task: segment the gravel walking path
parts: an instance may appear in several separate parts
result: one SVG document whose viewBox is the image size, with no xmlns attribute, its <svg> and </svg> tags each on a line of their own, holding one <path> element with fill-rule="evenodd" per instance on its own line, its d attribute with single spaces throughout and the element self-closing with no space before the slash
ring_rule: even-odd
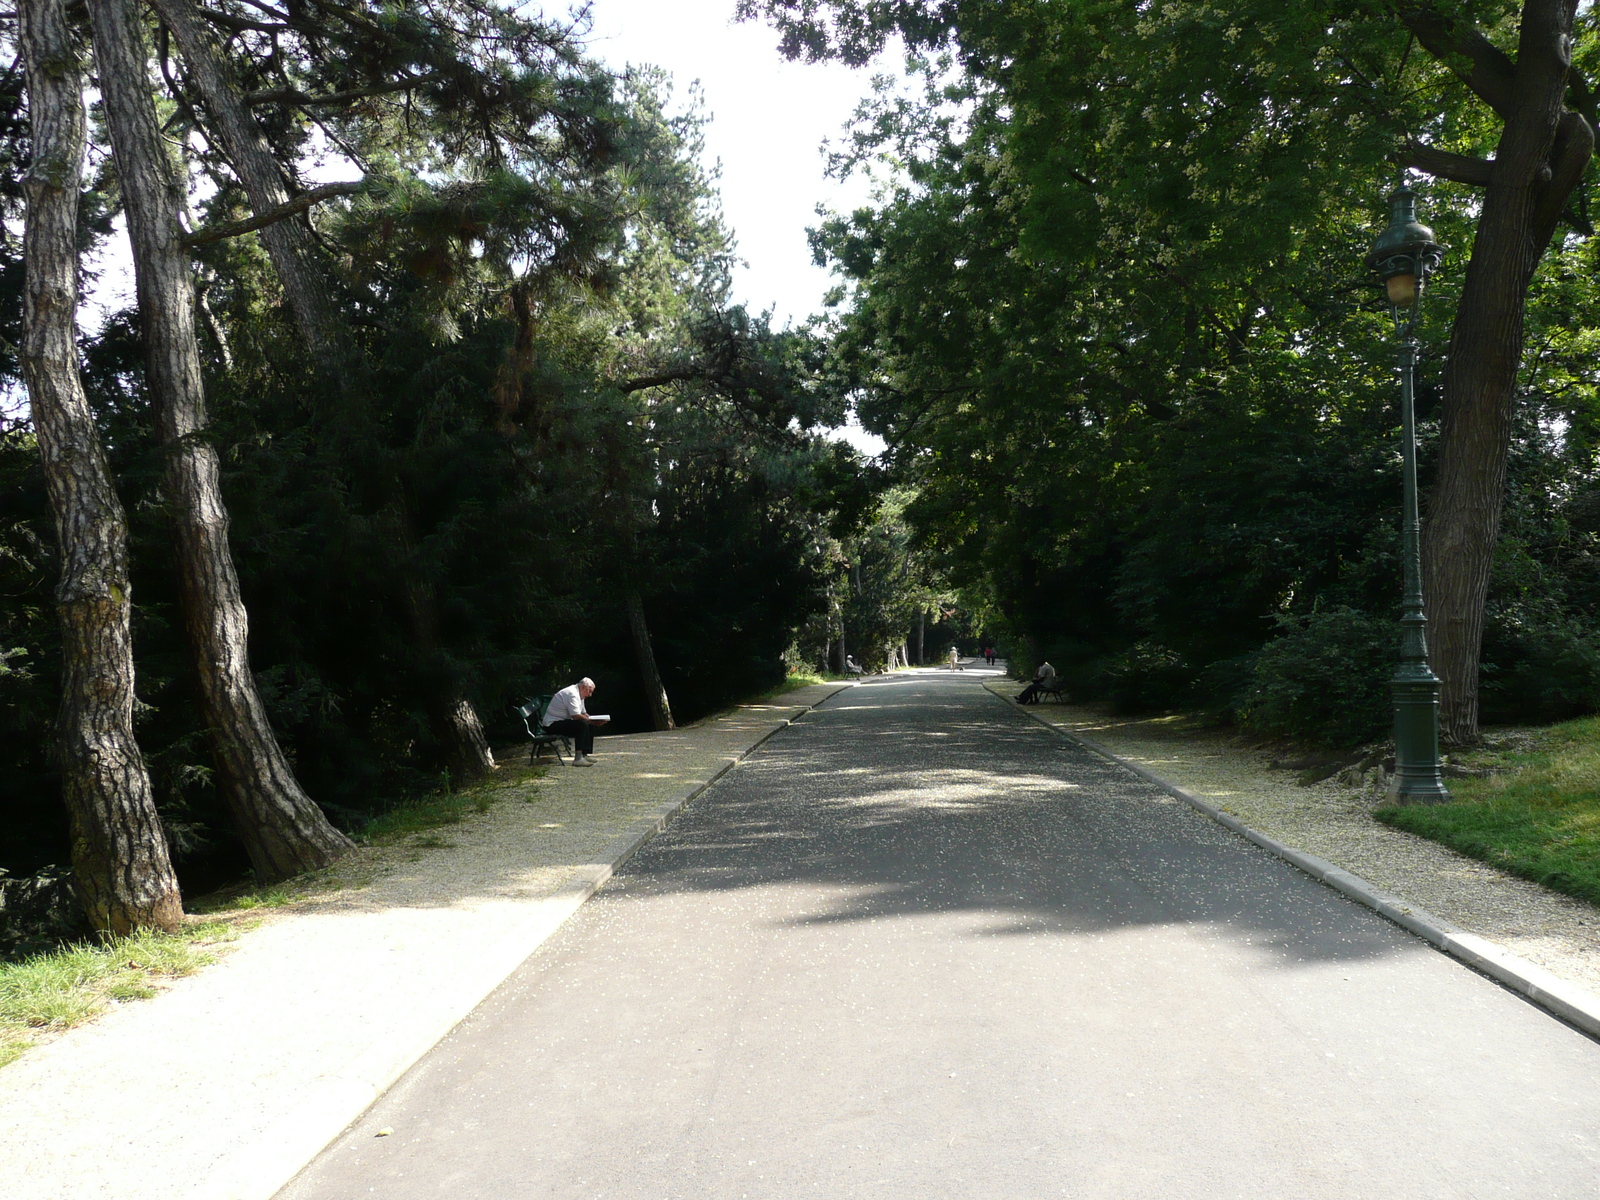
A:
<svg viewBox="0 0 1600 1200">
<path fill-rule="evenodd" d="M 1324 859 L 1460 927 L 1488 939 L 1560 977 L 1600 994 L 1600 910 L 1371 818 L 1378 799 L 1332 780 L 1307 786 L 1296 784 L 1294 771 L 1270 768 L 1262 755 L 1221 732 L 1198 729 L 1181 717 L 1116 717 L 1090 707 L 1046 702 L 1031 708 L 1033 714 L 1089 740 L 1224 809 L 1260 832 Z M 1010 704 L 1022 687 L 1014 680 L 989 680 L 988 688 Z"/>
<path fill-rule="evenodd" d="M 329 888 L 277 911 L 260 927 L 244 933 L 223 960 L 148 1001 L 125 1005 L 0 1069 L 0 1195 L 9 1200 L 242 1200 L 269 1196 L 563 922 L 609 873 L 611 865 L 689 795 L 768 735 L 842 686 L 821 684 L 675 732 L 600 738 L 597 766 L 586 771 L 554 767 L 544 779 L 511 785 L 487 811 L 395 847 L 363 851 L 334 871 Z"/>
</svg>

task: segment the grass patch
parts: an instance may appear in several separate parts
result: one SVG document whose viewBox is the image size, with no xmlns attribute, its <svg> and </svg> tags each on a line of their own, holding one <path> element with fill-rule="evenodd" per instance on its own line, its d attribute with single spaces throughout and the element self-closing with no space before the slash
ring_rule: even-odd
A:
<svg viewBox="0 0 1600 1200">
<path fill-rule="evenodd" d="M 111 1003 L 150 998 L 157 993 L 163 980 L 189 975 L 215 959 L 207 947 L 236 937 L 234 929 L 223 923 L 196 924 L 171 935 L 148 931 L 102 943 L 79 943 L 12 963 L 0 963 L 0 1067 L 18 1058 L 31 1044 L 30 1033 L 62 1031 L 91 1019 Z"/>
<path fill-rule="evenodd" d="M 358 832 L 358 838 L 374 844 L 391 843 L 409 836 L 461 823 L 469 812 L 488 813 L 508 789 L 545 777 L 549 768 L 544 766 L 518 767 L 505 765 L 494 774 L 458 791 L 446 791 L 399 803 L 370 819 Z M 415 844 L 427 847 L 447 847 L 454 844 L 431 836 Z"/>
<path fill-rule="evenodd" d="M 793 691 L 818 684 L 847 681 L 849 677 L 846 676 L 805 671 L 788 674 L 781 685 L 746 703 L 759 703 L 771 700 Z"/>
<path fill-rule="evenodd" d="M 1590 717 L 1553 726 L 1534 734 L 1486 739 L 1486 748 L 1455 758 L 1464 765 L 1493 768 L 1499 773 L 1485 778 L 1448 780 L 1455 800 L 1446 805 L 1384 806 L 1375 811 L 1375 818 L 1566 894 L 1600 905 L 1600 718 Z"/>
<path fill-rule="evenodd" d="M 225 891 L 201 898 L 194 902 L 193 911 L 204 913 L 245 911 L 260 908 L 272 908 L 286 906 L 300 897 L 300 893 L 282 886 L 263 888 L 253 888 L 237 893 Z"/>
<path fill-rule="evenodd" d="M 380 844 L 410 835 L 460 823 L 469 810 L 487 811 L 494 799 L 488 792 L 456 793 L 435 795 L 400 804 L 372 818 L 360 832 L 365 840 Z"/>
</svg>

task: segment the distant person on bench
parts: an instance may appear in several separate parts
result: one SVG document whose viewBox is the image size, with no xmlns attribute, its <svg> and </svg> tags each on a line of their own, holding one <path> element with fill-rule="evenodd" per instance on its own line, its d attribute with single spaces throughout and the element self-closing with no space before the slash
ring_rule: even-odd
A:
<svg viewBox="0 0 1600 1200">
<path fill-rule="evenodd" d="M 1038 697 L 1042 687 L 1054 679 L 1056 673 L 1052 665 L 1047 661 L 1040 665 L 1032 681 L 1016 699 L 1018 704 L 1033 704 L 1038 702 Z"/>
<path fill-rule="evenodd" d="M 595 683 L 585 676 L 578 683 L 559 690 L 549 701 L 542 724 L 545 730 L 572 738 L 575 746 L 573 766 L 593 766 L 594 726 L 610 720 L 605 716 L 592 716 L 586 712 L 586 700 L 595 692 Z"/>
</svg>

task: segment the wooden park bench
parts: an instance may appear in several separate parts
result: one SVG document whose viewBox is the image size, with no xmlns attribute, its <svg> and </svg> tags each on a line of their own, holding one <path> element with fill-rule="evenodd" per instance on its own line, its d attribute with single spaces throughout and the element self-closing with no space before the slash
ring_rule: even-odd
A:
<svg viewBox="0 0 1600 1200">
<path fill-rule="evenodd" d="M 1037 694 L 1040 699 L 1051 696 L 1055 697 L 1058 703 L 1064 703 L 1066 699 L 1064 680 L 1060 675 L 1055 675 L 1037 684 Z"/>
<path fill-rule="evenodd" d="M 573 755 L 571 743 L 566 736 L 546 730 L 543 726 L 544 714 L 551 699 L 551 695 L 529 697 L 523 704 L 514 707 L 515 711 L 523 718 L 525 727 L 532 742 L 529 762 L 532 766 L 540 756 L 541 747 L 547 746 L 554 750 L 558 761 L 563 761 L 561 748 L 565 747 L 568 757 Z"/>
</svg>

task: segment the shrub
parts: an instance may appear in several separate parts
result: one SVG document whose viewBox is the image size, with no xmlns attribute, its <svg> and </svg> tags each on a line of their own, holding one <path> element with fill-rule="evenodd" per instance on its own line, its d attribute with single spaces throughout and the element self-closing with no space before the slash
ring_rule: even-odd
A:
<svg viewBox="0 0 1600 1200">
<path fill-rule="evenodd" d="M 1535 623 L 1511 620 L 1503 616 L 1487 622 L 1482 659 L 1481 717 L 1488 724 L 1545 724 L 1591 713 L 1600 707 L 1600 637 L 1558 617 Z"/>
<path fill-rule="evenodd" d="M 62 941 L 88 934 L 89 926 L 72 884 L 70 872 L 61 867 L 47 866 L 31 876 L 13 877 L 0 868 L 0 959 L 23 957 L 49 950 Z"/>
<path fill-rule="evenodd" d="M 1138 643 L 1105 661 L 1106 694 L 1117 712 L 1147 712 L 1173 708 L 1182 702 L 1193 679 L 1193 671 L 1181 655 L 1165 646 L 1146 640 Z"/>
<path fill-rule="evenodd" d="M 1350 607 L 1336 607 L 1300 617 L 1286 615 L 1278 617 L 1279 635 L 1257 653 L 1248 688 L 1238 705 L 1244 725 L 1261 733 L 1283 735 L 1330 745 L 1351 745 L 1381 736 L 1391 723 L 1391 703 L 1388 682 L 1395 665 L 1398 643 L 1397 624 Z"/>
</svg>

